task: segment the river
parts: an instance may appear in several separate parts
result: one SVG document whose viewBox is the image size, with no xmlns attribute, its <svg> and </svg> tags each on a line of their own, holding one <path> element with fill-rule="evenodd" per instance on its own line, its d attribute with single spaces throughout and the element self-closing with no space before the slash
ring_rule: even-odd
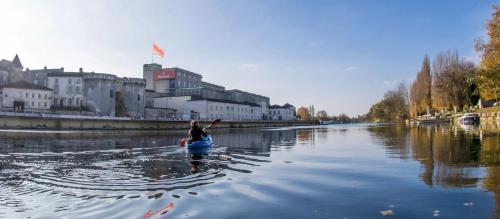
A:
<svg viewBox="0 0 500 219">
<path fill-rule="evenodd" d="M 209 155 L 201 158 L 192 158 L 177 144 L 186 132 L 166 131 L 31 131 L 7 130 L 0 131 L 0 218 L 272 218 L 500 218 L 500 132 L 473 127 L 458 127 L 447 125 L 412 127 L 397 125 L 348 124 L 340 125 L 270 129 L 213 129 L 212 135 L 217 146 Z"/>
</svg>

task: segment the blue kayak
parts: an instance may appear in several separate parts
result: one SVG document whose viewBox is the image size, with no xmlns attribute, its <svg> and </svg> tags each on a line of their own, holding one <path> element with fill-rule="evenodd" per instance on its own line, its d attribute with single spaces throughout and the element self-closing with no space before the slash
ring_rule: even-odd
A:
<svg viewBox="0 0 500 219">
<path fill-rule="evenodd" d="M 196 154 L 208 154 L 208 152 L 212 149 L 213 145 L 213 141 L 211 136 L 209 135 L 202 137 L 202 140 L 193 142 L 187 144 L 186 148 L 189 153 Z"/>
</svg>

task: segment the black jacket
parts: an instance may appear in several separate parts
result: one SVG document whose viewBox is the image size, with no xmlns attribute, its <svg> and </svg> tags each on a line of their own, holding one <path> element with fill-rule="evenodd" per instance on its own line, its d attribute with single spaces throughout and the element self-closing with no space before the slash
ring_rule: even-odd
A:
<svg viewBox="0 0 500 219">
<path fill-rule="evenodd" d="M 198 141 L 202 139 L 202 136 L 207 136 L 207 133 L 205 132 L 200 128 L 196 126 L 191 128 L 188 133 L 189 141 L 191 142 Z"/>
</svg>

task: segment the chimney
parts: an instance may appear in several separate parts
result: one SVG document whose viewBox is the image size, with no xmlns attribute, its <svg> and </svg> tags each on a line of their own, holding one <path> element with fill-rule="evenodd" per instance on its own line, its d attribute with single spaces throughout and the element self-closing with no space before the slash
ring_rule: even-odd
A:
<svg viewBox="0 0 500 219">
<path fill-rule="evenodd" d="M 61 71 L 64 72 L 64 67 L 61 67 Z"/>
<path fill-rule="evenodd" d="M 47 70 L 47 66 L 44 66 L 44 70 Z"/>
<path fill-rule="evenodd" d="M 82 73 L 83 73 L 83 68 L 79 68 L 79 72 Z"/>
</svg>

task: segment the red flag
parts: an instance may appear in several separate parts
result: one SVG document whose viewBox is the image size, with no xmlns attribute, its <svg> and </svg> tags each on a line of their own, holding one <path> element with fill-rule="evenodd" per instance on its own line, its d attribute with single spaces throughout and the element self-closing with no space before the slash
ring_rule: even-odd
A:
<svg viewBox="0 0 500 219">
<path fill-rule="evenodd" d="M 164 56 L 164 50 L 161 48 L 155 43 L 153 43 L 153 53 L 163 58 Z"/>
</svg>

